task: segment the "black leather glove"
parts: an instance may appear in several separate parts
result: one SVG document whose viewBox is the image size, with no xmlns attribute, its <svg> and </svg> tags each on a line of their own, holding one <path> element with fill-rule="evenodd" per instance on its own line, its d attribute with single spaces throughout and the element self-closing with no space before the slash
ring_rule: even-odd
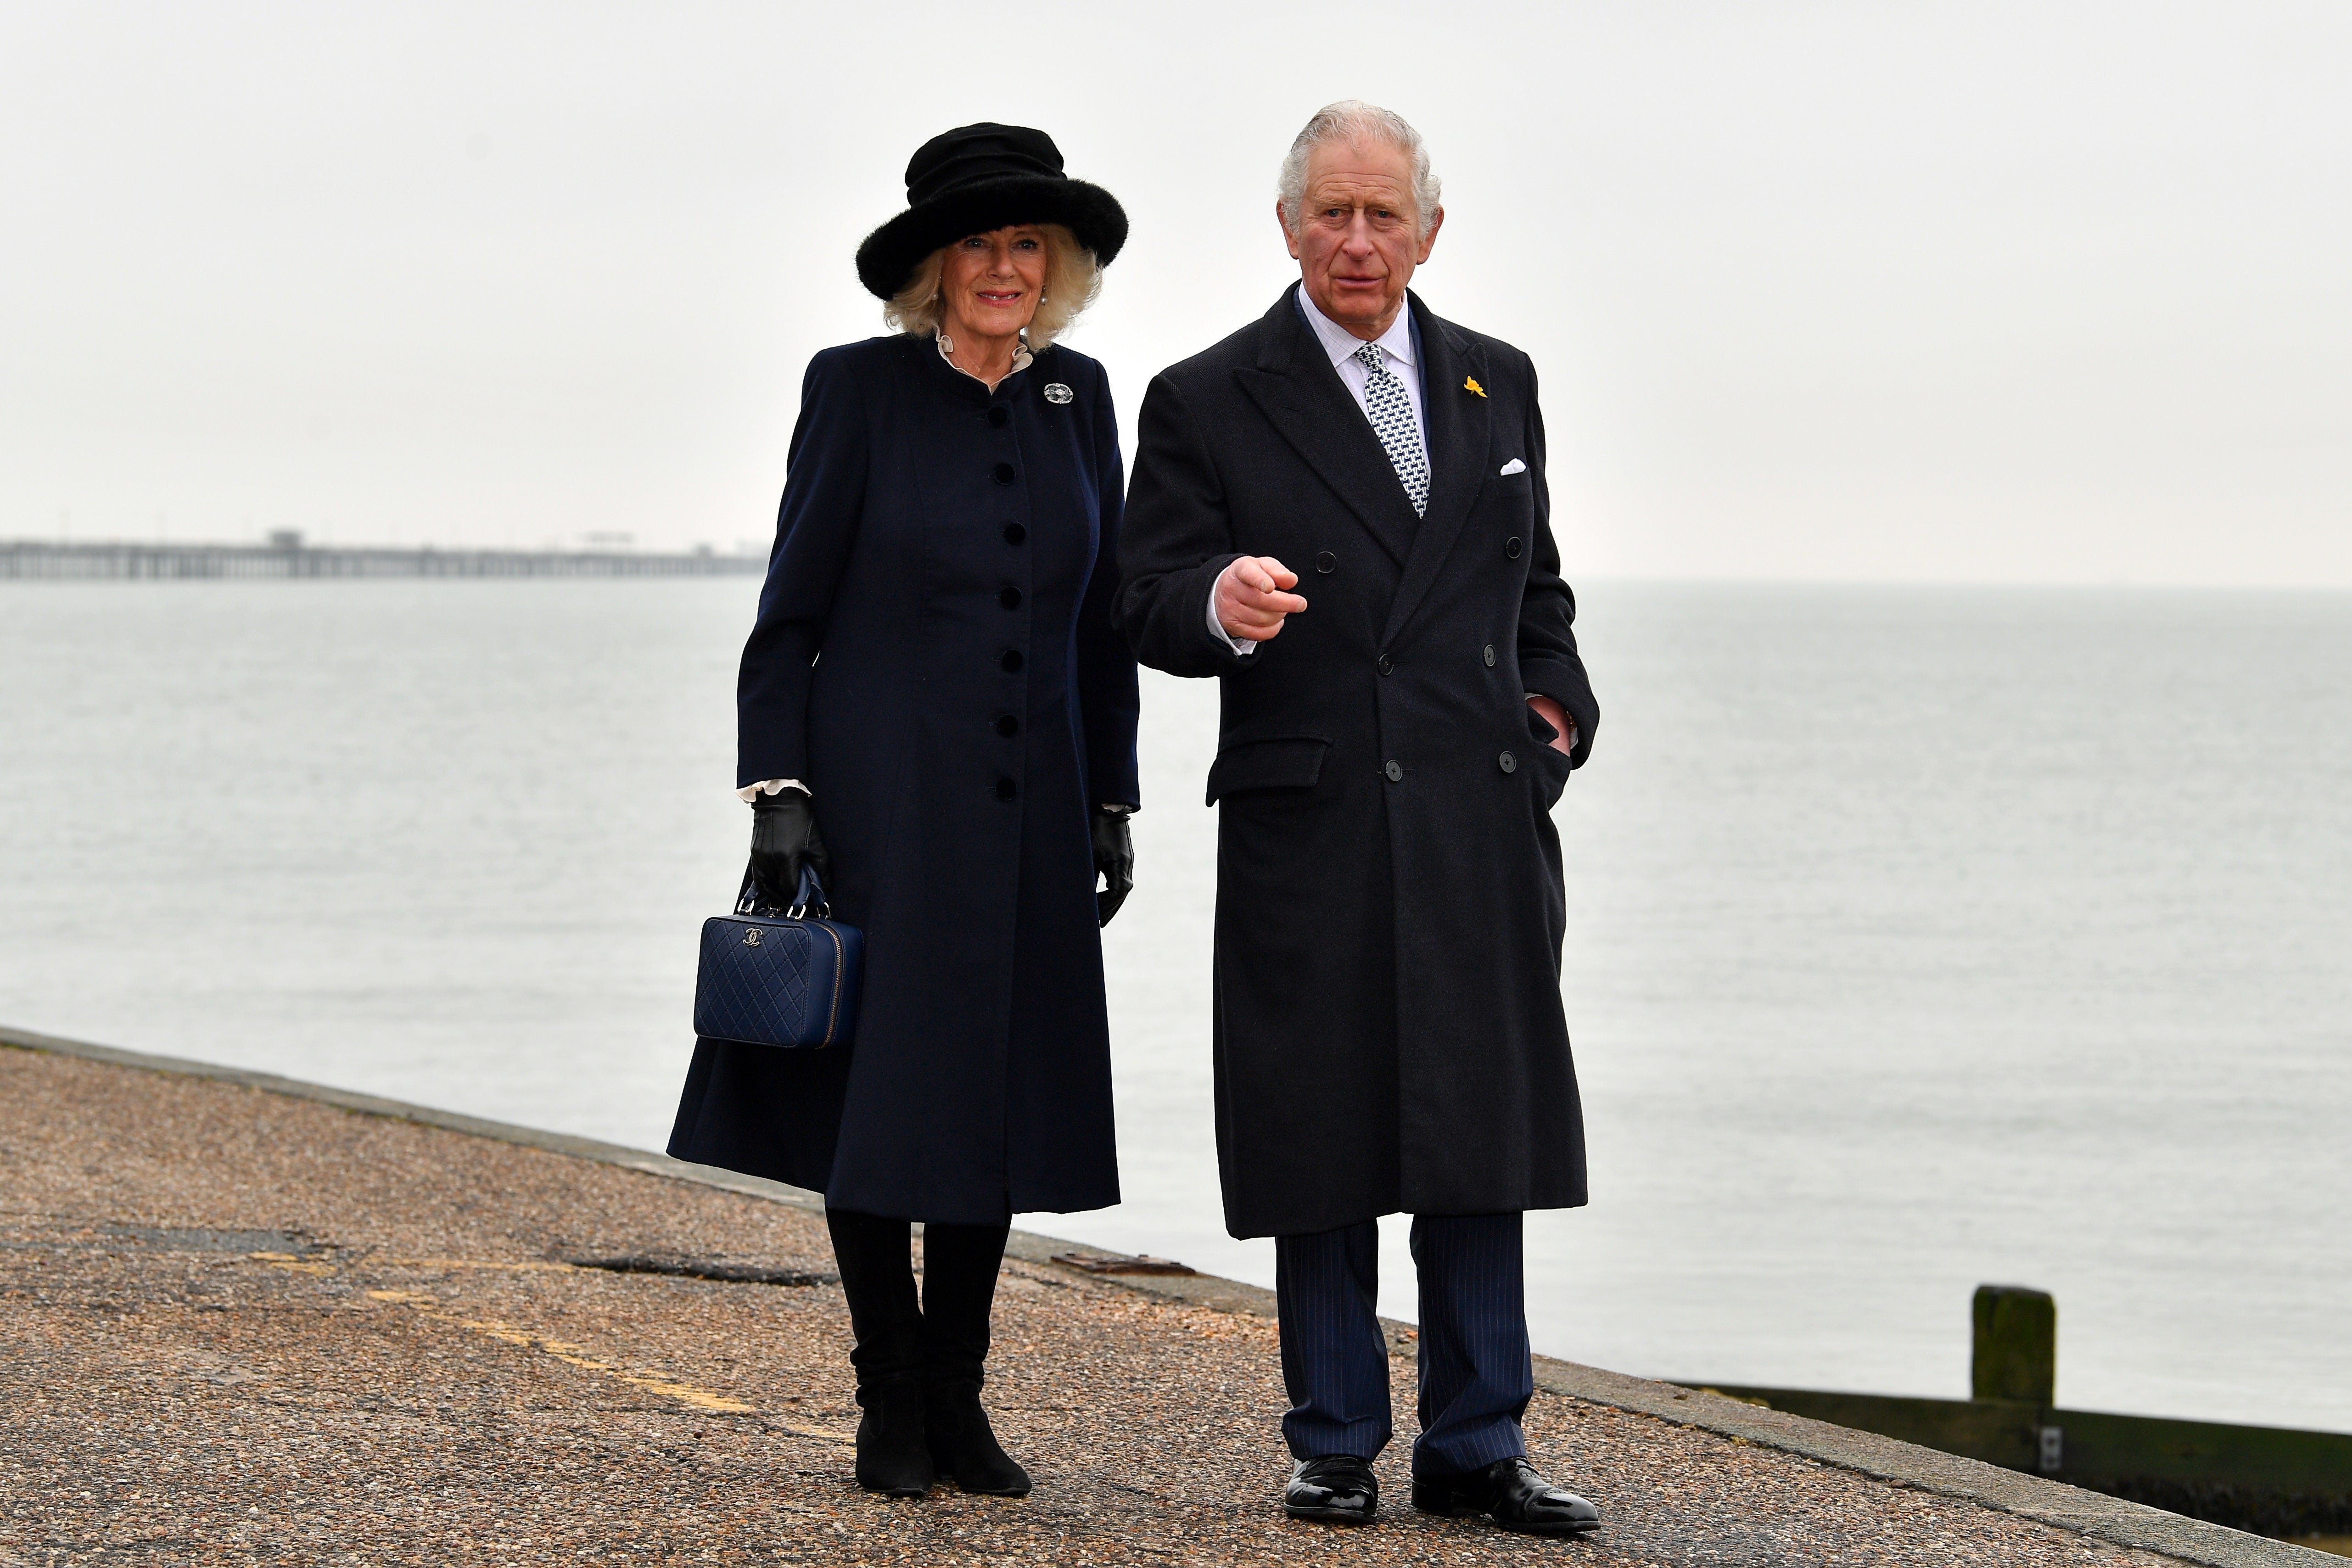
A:
<svg viewBox="0 0 2352 1568">
<path fill-rule="evenodd" d="M 831 872 L 829 857 L 818 832 L 811 795 L 799 788 L 788 786 L 772 795 L 762 794 L 754 801 L 750 870 L 763 903 L 777 910 L 790 909 L 796 900 L 803 865 L 810 865 L 830 890 Z"/>
<path fill-rule="evenodd" d="M 1095 867 L 1108 885 L 1097 892 L 1099 926 L 1107 926 L 1131 890 L 1134 857 L 1127 813 L 1097 808 L 1091 818 L 1091 837 Z"/>
</svg>

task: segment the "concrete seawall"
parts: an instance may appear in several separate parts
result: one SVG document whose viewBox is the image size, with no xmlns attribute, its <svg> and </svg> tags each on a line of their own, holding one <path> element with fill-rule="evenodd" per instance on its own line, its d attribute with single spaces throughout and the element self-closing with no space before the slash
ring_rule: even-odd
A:
<svg viewBox="0 0 2352 1568">
<path fill-rule="evenodd" d="M 875 1500 L 849 1482 L 847 1321 L 814 1195 L 640 1152 L 255 1074 L 0 1029 L 0 1564 L 97 1560 L 869 1562 L 1521 1562 L 1535 1556 L 1623 1564 L 2070 1563 L 2326 1564 L 2321 1554 L 1865 1434 L 1576 1364 L 1542 1359 L 1528 1430 L 1539 1464 L 1602 1505 L 1604 1532 L 1576 1543 L 1543 1543 L 1409 1510 L 1403 1441 L 1382 1458 L 1383 1525 L 1343 1533 L 1280 1517 L 1279 1376 L 1268 1293 L 1209 1277 L 1090 1276 L 1051 1261 L 1070 1244 L 1016 1232 L 1002 1291 L 990 1398 L 1007 1444 L 1039 1479 L 1031 1499 Z M 1391 1325 L 1401 1434 L 1412 1431 L 1411 1329 Z"/>
</svg>

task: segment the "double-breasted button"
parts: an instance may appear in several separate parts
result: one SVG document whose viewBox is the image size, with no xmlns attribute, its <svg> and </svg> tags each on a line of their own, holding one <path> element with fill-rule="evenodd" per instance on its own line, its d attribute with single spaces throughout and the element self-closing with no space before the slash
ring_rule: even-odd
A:
<svg viewBox="0 0 2352 1568">
<path fill-rule="evenodd" d="M 1523 546 L 1521 539 L 1517 536 L 1510 536 L 1505 542 L 1505 552 L 1507 558 L 1517 559 L 1521 553 Z M 1000 466 L 1000 472 L 1009 471 Z M 1008 479 L 1000 482 L 1010 482 Z"/>
<path fill-rule="evenodd" d="M 1516 760 L 1512 752 L 1506 751 L 1499 754 L 1498 764 L 1502 772 L 1507 774 L 1515 772 L 1517 764 Z"/>
<path fill-rule="evenodd" d="M 1489 668 L 1493 668 L 1496 663 L 1497 657 L 1496 648 L 1492 643 L 1485 646 L 1482 656 L 1485 665 Z"/>
<path fill-rule="evenodd" d="M 1377 657 L 1376 667 L 1379 672 L 1384 676 L 1392 673 L 1393 664 L 1391 656 L 1384 653 Z"/>
<path fill-rule="evenodd" d="M 999 462 L 991 468 L 991 475 L 994 481 L 1000 485 L 1009 486 L 1013 483 L 1016 476 L 1013 467 L 1008 463 Z M 1510 553 L 1517 554 L 1517 542 L 1514 540 Z"/>
<path fill-rule="evenodd" d="M 1012 585 L 1006 585 L 1002 589 L 998 597 L 1003 607 L 1008 611 L 1017 609 L 1024 599 L 1020 589 Z"/>
<path fill-rule="evenodd" d="M 1394 760 L 1390 760 L 1385 764 L 1382 771 L 1387 778 L 1391 782 L 1400 782 L 1405 773 L 1401 763 Z"/>
<path fill-rule="evenodd" d="M 1017 783 L 1010 777 L 999 777 L 994 785 L 994 795 L 1000 801 L 1009 802 L 1016 798 L 1018 792 Z"/>
<path fill-rule="evenodd" d="M 1001 667 L 1005 672 L 1012 673 L 1020 671 L 1024 668 L 1024 658 L 1021 650 L 1016 648 L 1007 648 L 1003 652 L 1000 661 Z"/>
<path fill-rule="evenodd" d="M 1335 572 L 1337 563 L 1336 554 L 1332 552 L 1327 551 L 1318 553 L 1314 560 L 1317 573 L 1323 574 L 1329 574 Z"/>
<path fill-rule="evenodd" d="M 1026 531 L 1025 526 L 1017 521 L 1006 523 L 1003 531 L 1004 541 L 1008 545 L 1018 546 L 1025 541 Z"/>
<path fill-rule="evenodd" d="M 1011 738 L 1018 734 L 1020 726 L 1018 719 L 1011 714 L 1000 715 L 992 723 L 996 733 L 1003 737 Z"/>
<path fill-rule="evenodd" d="M 1002 405 L 989 407 L 986 417 L 988 424 L 993 427 L 1002 428 L 1010 423 L 1011 416 L 1009 410 Z"/>
</svg>

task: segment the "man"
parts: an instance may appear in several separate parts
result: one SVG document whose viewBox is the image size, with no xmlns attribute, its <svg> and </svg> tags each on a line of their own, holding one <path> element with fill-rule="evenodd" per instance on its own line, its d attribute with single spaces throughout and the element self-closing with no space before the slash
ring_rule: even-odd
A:
<svg viewBox="0 0 2352 1568">
<path fill-rule="evenodd" d="M 1378 1517 L 1372 1460 L 1391 1436 L 1386 1344 L 1376 1317 L 1378 1215 L 1409 1211 L 1421 1291 L 1419 1436 L 1412 1452 L 1413 1506 L 1538 1534 L 1579 1534 L 1599 1524 L 1593 1506 L 1547 1483 L 1528 1461 L 1519 1420 L 1534 1387 L 1523 1303 L 1521 1213 L 1586 1201 L 1580 1111 L 1558 985 L 1565 905 L 1559 846 L 1549 811 L 1591 745 L 1598 711 L 1579 655 L 1551 531 L 1534 370 L 1520 351 L 1442 321 L 1407 289 L 1444 216 L 1422 138 L 1392 112 L 1346 101 L 1316 114 L 1284 161 L 1276 212 L 1301 278 L 1259 321 L 1155 378 L 1143 404 L 1121 553 L 1120 624 L 1143 662 L 1177 675 L 1223 678 L 1222 729 L 1207 798 L 1221 807 L 1214 988 L 1217 1130 L 1227 1225 L 1235 1237 L 1276 1237 L 1291 1515 L 1365 1525 Z"/>
</svg>

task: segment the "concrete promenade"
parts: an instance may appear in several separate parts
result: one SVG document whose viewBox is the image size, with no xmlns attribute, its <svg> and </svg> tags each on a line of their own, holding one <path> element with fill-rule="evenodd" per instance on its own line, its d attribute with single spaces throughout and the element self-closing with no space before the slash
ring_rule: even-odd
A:
<svg viewBox="0 0 2352 1568">
<path fill-rule="evenodd" d="M 1410 1511 L 1403 1441 L 1381 1460 L 1385 1522 L 1351 1533 L 1284 1521 L 1276 1342 L 1265 1292 L 1218 1279 L 1096 1278 L 1048 1261 L 1065 1245 L 1017 1235 L 1001 1291 L 990 1400 L 1003 1438 L 1038 1479 L 1031 1499 L 875 1500 L 850 1481 L 848 1327 L 821 1218 L 804 1194 L 625 1151 L 278 1080 L 1 1033 L 0 1107 L 0 1563 L 802 1563 L 1806 1564 L 2321 1564 L 2338 1560 L 1860 1434 L 1565 1363 L 1543 1362 L 1528 1431 L 1544 1469 L 1601 1505 L 1606 1529 L 1580 1542 L 1543 1542 Z M 1400 1436 L 1412 1432 L 1410 1336 L 1398 1330 Z"/>
</svg>

